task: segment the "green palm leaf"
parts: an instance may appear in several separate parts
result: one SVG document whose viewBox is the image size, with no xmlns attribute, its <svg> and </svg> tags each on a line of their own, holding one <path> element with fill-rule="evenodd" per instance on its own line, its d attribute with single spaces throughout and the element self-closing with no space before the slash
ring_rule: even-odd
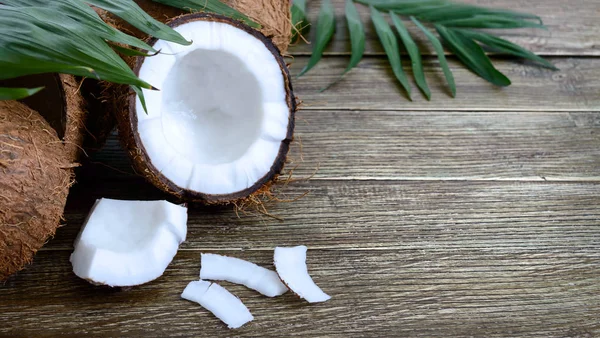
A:
<svg viewBox="0 0 600 338">
<path fill-rule="evenodd" d="M 372 6 L 379 10 L 384 11 L 393 11 L 397 10 L 410 11 L 415 11 L 425 7 L 436 6 L 441 6 L 446 4 L 449 2 L 446 0 L 356 0 L 356 2 L 361 3 L 365 5 Z"/>
<path fill-rule="evenodd" d="M 436 21 L 436 23 L 449 27 L 476 28 L 501 29 L 524 28 L 539 28 L 543 29 L 545 28 L 541 23 L 516 18 L 508 17 L 496 14 L 483 14 L 479 15 L 475 15 L 470 17 Z"/>
<path fill-rule="evenodd" d="M 553 64 L 541 57 L 511 42 L 487 33 L 462 29 L 458 29 L 464 35 L 482 43 L 487 46 L 496 51 L 513 55 L 528 59 L 538 63 L 544 67 L 554 70 L 559 70 Z"/>
<path fill-rule="evenodd" d="M 314 40 L 312 54 L 307 65 L 302 70 L 299 74 L 299 77 L 303 75 L 315 66 L 321 59 L 325 48 L 331 39 L 335 30 L 335 17 L 334 8 L 330 0 L 323 0 L 323 2 L 319 13 L 316 30 L 316 35 Z"/>
<path fill-rule="evenodd" d="M 155 51 L 153 48 L 141 40 L 126 34 L 111 26 L 106 24 L 90 6 L 81 1 L 65 0 L 54 0 L 50 1 L 44 0 L 3 0 L 2 3 L 9 6 L 18 7 L 42 7 L 52 9 L 60 12 L 81 23 L 101 37 L 108 41 L 110 41 L 139 48 L 143 50 Z"/>
<path fill-rule="evenodd" d="M 44 88 L 40 87 L 30 89 L 26 88 L 6 88 L 0 87 L 0 100 L 19 100 L 35 94 Z"/>
<path fill-rule="evenodd" d="M 153 18 L 139 7 L 135 2 L 128 0 L 82 0 L 89 4 L 105 10 L 117 16 L 126 21 L 141 31 L 148 34 L 164 40 L 170 41 L 184 45 L 188 45 L 192 42 L 187 41 L 178 33 L 171 28 Z"/>
<path fill-rule="evenodd" d="M 423 69 L 421 56 L 420 52 L 416 44 L 410 35 L 402 21 L 397 15 L 391 12 L 391 17 L 394 24 L 408 53 L 412 63 L 413 75 L 418 86 L 429 101 L 431 97 L 431 92 L 428 86 L 426 81 L 425 76 Z"/>
<path fill-rule="evenodd" d="M 93 31 L 59 11 L 53 9 L 33 7 L 24 7 L 16 8 L 0 5 L 0 27 L 10 27 L 10 31 L 0 30 L 0 70 L 0 79 L 6 79 L 26 75 L 50 72 L 62 72 L 80 76 L 100 78 L 117 83 L 128 84 L 152 89 L 151 85 L 139 79 L 121 58 L 100 38 Z"/>
<path fill-rule="evenodd" d="M 347 0 L 345 6 L 345 10 L 351 42 L 351 49 L 352 51 L 351 58 L 347 67 L 337 80 L 336 80 L 321 90 L 321 92 L 327 89 L 342 79 L 345 74 L 346 74 L 358 64 L 364 55 L 365 47 L 365 33 L 363 25 L 358 12 L 352 0 Z"/>
<path fill-rule="evenodd" d="M 456 97 L 456 87 L 453 75 L 449 67 L 446 59 L 444 50 L 442 45 L 438 38 L 427 29 L 419 20 L 412 16 L 411 19 L 421 30 L 426 36 L 429 40 L 433 46 L 436 53 L 438 57 L 439 62 L 442 69 L 451 92 L 452 97 Z"/>
<path fill-rule="evenodd" d="M 536 15 L 516 12 L 508 10 L 487 8 L 471 5 L 454 3 L 446 0 L 445 3 L 441 5 L 418 8 L 418 11 L 409 14 L 417 17 L 421 20 L 432 22 L 438 22 L 444 20 L 453 20 L 469 18 L 479 15 L 496 15 L 507 18 L 527 20 L 533 20 L 541 24 L 543 23 L 540 17 Z"/>
<path fill-rule="evenodd" d="M 508 54 L 531 60 L 546 68 L 557 70 L 550 62 L 520 46 L 489 33 L 479 31 L 483 29 L 546 28 L 539 16 L 505 9 L 488 8 L 446 0 L 348 0 L 346 7 L 352 2 L 369 6 L 371 10 L 371 19 L 395 76 L 410 96 L 410 86 L 402 68 L 397 39 L 380 11 L 389 12 L 400 37 L 411 59 L 412 69 L 417 85 L 427 98 L 430 99 L 430 91 L 425 78 L 421 54 L 413 38 L 405 26 L 400 16 L 409 17 L 427 38 L 435 50 L 441 67 L 449 87 L 452 97 L 456 97 L 456 84 L 446 58 L 441 39 L 466 67 L 494 85 L 507 86 L 511 84 L 510 80 L 495 68 L 481 46 L 494 51 Z M 352 50 L 349 68 L 354 67 L 357 56 L 363 54 L 355 51 L 355 42 L 360 34 L 352 32 L 353 27 L 359 27 L 355 20 L 356 14 L 347 10 L 346 15 L 348 22 Z M 425 24 L 434 25 L 439 35 L 440 39 L 428 29 Z M 310 64 L 312 68 L 321 58 L 322 52 L 314 59 L 314 52 Z"/>
<path fill-rule="evenodd" d="M 481 47 L 476 42 L 457 31 L 436 24 L 435 26 L 438 32 L 453 52 L 461 61 L 465 65 L 479 76 L 493 84 L 499 86 L 507 86 L 511 84 L 511 81 L 494 67 L 490 60 Z"/>
<path fill-rule="evenodd" d="M 371 6 L 371 17 L 379 39 L 387 55 L 394 74 L 399 82 L 406 91 L 410 100 L 412 100 L 411 95 L 411 87 L 402 66 L 397 40 L 390 26 L 384 17 L 375 7 Z"/>
</svg>

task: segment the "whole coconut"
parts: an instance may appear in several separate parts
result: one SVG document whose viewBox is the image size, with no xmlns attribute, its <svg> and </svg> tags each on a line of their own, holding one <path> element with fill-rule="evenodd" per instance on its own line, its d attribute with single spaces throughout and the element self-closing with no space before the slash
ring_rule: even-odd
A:
<svg viewBox="0 0 600 338">
<path fill-rule="evenodd" d="M 69 188 L 73 180 L 71 148 L 64 145 L 53 128 L 40 114 L 21 103 L 14 101 L 0 101 L 0 281 L 21 269 L 30 262 L 35 254 L 49 238 L 54 235 L 62 216 Z"/>
<path fill-rule="evenodd" d="M 37 94 L 20 101 L 41 115 L 57 133 L 58 137 L 62 140 L 68 150 L 70 159 L 78 162 L 82 153 L 84 138 L 92 146 L 88 148 L 94 148 L 105 140 L 112 126 L 101 123 L 107 114 L 96 109 L 90 115 L 88 105 L 80 89 L 81 83 L 74 76 L 65 74 L 46 73 L 42 74 L 32 75 L 0 81 L 0 87 L 45 87 Z M 95 101 L 94 105 L 100 107 Z"/>
</svg>

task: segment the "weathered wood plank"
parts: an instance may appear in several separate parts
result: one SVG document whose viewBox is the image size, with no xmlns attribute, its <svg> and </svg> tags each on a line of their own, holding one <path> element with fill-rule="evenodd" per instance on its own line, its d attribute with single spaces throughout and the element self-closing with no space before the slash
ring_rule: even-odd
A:
<svg viewBox="0 0 600 338">
<path fill-rule="evenodd" d="M 491 248 L 498 251 L 555 249 L 560 250 L 572 247 L 598 248 L 600 232 L 600 184 L 587 183 L 433 181 L 311 181 L 293 183 L 277 191 L 282 198 L 293 199 L 308 194 L 295 202 L 267 205 L 271 213 L 285 220 L 284 222 L 257 213 L 236 215 L 232 207 L 213 208 L 193 207 L 189 210 L 188 234 L 190 239 L 183 245 L 183 249 L 230 249 L 257 250 L 276 246 L 305 244 L 315 248 L 334 249 L 385 248 L 438 250 L 438 248 L 484 250 Z M 96 198 L 147 199 L 158 199 L 167 197 L 141 179 L 115 180 L 108 182 L 92 178 L 74 188 L 66 212 L 67 225 L 59 230 L 56 237 L 43 250 L 70 249 L 79 229 Z"/>
<path fill-rule="evenodd" d="M 318 109 L 395 110 L 407 110 L 446 111 L 451 110 L 476 111 L 600 111 L 600 58 L 553 58 L 549 59 L 561 70 L 556 72 L 518 63 L 508 60 L 495 60 L 496 67 L 513 81 L 512 85 L 506 88 L 498 88 L 478 77 L 454 60 L 449 60 L 457 85 L 457 98 L 453 99 L 449 96 L 445 80 L 436 58 L 425 60 L 425 74 L 432 92 L 432 99 L 429 103 L 413 84 L 413 102 L 408 101 L 404 92 L 395 79 L 386 58 L 366 58 L 339 83 L 322 93 L 318 91 L 337 79 L 347 65 L 348 59 L 343 57 L 329 57 L 324 59 L 310 72 L 294 82 L 297 95 L 305 102 L 303 109 Z M 292 73 L 297 74 L 308 61 L 308 57 L 296 57 L 292 66 Z M 411 74 L 410 69 L 406 68 L 407 74 Z"/>
<path fill-rule="evenodd" d="M 501 36 L 539 54 L 546 55 L 599 56 L 600 50 L 600 6 L 596 0 L 565 1 L 561 0 L 462 0 L 459 2 L 484 6 L 492 8 L 511 9 L 540 16 L 548 27 L 548 31 L 531 29 L 515 30 L 506 30 L 499 32 Z M 344 10 L 345 0 L 332 0 L 336 8 L 337 27 L 334 39 L 325 53 L 332 55 L 347 54 L 351 51 Z M 384 55 L 369 17 L 369 11 L 367 7 L 360 5 L 358 6 L 366 32 L 366 55 Z M 412 36 L 419 42 L 423 42 L 421 50 L 425 55 L 434 53 L 427 40 L 417 28 L 409 24 L 408 28 L 413 32 Z M 295 55 L 308 55 L 312 47 L 304 43 L 299 43 L 289 51 Z M 309 2 L 309 17 L 315 25 L 320 2 Z M 314 28 L 311 33 L 314 34 Z"/>
<path fill-rule="evenodd" d="M 592 248 L 572 244 L 561 249 L 554 247 L 537 247 L 531 250 L 490 248 L 479 250 L 470 248 L 426 247 L 371 251 L 357 250 L 310 250 L 308 256 L 309 268 L 317 283 L 333 297 L 328 303 L 309 305 L 288 294 L 271 300 L 239 286 L 221 283 L 241 298 L 255 316 L 255 321 L 236 331 L 228 331 L 224 325 L 196 304 L 180 299 L 180 293 L 188 282 L 198 278 L 200 251 L 180 251 L 164 276 L 149 284 L 125 291 L 92 286 L 72 275 L 67 251 L 41 252 L 34 265 L 0 288 L 0 334 L 31 336 L 58 334 L 112 336 L 232 336 L 252 337 L 311 336 L 494 336 L 594 337 L 600 334 L 600 285 L 598 281 L 600 257 L 597 240 Z M 267 267 L 272 266 L 272 247 L 262 251 L 216 251 L 253 261 Z"/>
<path fill-rule="evenodd" d="M 294 168 L 294 177 L 307 177 L 314 174 L 314 179 L 375 179 L 398 180 L 434 179 L 453 180 L 577 180 L 600 181 L 600 113 L 561 113 L 515 112 L 490 113 L 474 112 L 409 112 L 387 111 L 326 111 L 302 110 L 297 114 L 296 139 L 291 155 L 294 163 L 288 165 L 288 169 Z M 129 159 L 113 134 L 103 150 L 95 155 L 89 168 L 88 175 L 106 180 L 123 175 L 119 171 L 133 173 Z M 109 165 L 116 170 L 107 169 L 103 164 Z"/>
</svg>

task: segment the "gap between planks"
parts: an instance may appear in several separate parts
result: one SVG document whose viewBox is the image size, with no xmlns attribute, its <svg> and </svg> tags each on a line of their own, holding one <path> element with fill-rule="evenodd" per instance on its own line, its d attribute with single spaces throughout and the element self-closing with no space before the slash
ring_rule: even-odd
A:
<svg viewBox="0 0 600 338">
<path fill-rule="evenodd" d="M 365 252 L 386 251 L 417 250 L 421 249 L 425 250 L 421 246 L 413 245 L 370 247 L 358 247 L 354 246 L 348 247 L 310 245 L 312 246 L 307 246 L 309 251 L 313 250 L 326 251 L 346 252 L 361 251 Z M 205 248 L 182 248 L 178 249 L 178 252 L 218 253 L 219 252 L 270 252 L 274 251 L 275 247 L 257 247 L 247 248 L 235 247 L 229 248 L 207 247 Z M 460 252 L 464 250 L 463 248 L 426 248 L 427 252 L 432 253 L 439 253 Z M 73 251 L 73 248 L 49 248 L 43 247 L 37 252 L 58 252 Z M 577 248 L 582 249 L 595 250 L 599 248 L 595 246 L 584 247 L 586 246 L 580 246 Z M 569 252 L 568 246 L 565 246 L 565 252 Z M 555 253 L 560 252 L 554 248 L 553 252 Z M 474 249 L 472 248 L 464 248 L 467 249 Z"/>
<path fill-rule="evenodd" d="M 435 112 L 458 113 L 470 112 L 477 113 L 488 113 L 491 115 L 501 112 L 534 113 L 569 113 L 573 112 L 580 113 L 600 113 L 600 107 L 597 109 L 583 109 L 581 110 L 569 108 L 551 108 L 542 107 L 538 109 L 534 108 L 526 110 L 513 110 L 505 108 L 490 108 L 492 107 L 478 108 L 469 107 L 459 108 L 455 107 L 449 108 L 426 107 L 420 106 L 410 107 L 407 109 L 395 108 L 387 108 L 383 107 L 379 108 L 370 108 L 358 107 L 354 108 L 344 107 L 339 108 L 333 107 L 325 107 L 319 106 L 311 107 L 309 102 L 302 105 L 298 110 L 299 114 L 303 111 L 314 111 L 337 112 L 375 112 L 379 111 L 390 112 L 409 112 L 420 113 Z M 460 98 L 449 98 L 449 100 L 460 100 Z M 407 100 L 407 105 L 413 103 Z"/>
</svg>

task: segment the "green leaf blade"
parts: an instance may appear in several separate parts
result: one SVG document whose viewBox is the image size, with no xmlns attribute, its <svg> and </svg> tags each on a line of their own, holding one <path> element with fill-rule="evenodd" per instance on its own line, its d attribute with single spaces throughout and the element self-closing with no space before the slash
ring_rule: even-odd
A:
<svg viewBox="0 0 600 338">
<path fill-rule="evenodd" d="M 292 28 L 292 36 L 291 41 L 294 42 L 298 39 L 300 35 L 307 32 L 309 26 L 306 14 L 306 0 L 294 0 L 292 4 L 291 10 Z"/>
<path fill-rule="evenodd" d="M 0 87 L 0 101 L 5 100 L 19 100 L 34 95 L 40 91 L 45 87 L 29 88 L 8 88 Z"/>
<path fill-rule="evenodd" d="M 80 1 L 64 0 L 55 0 L 51 1 L 43 0 L 6 0 L 2 2 L 6 5 L 14 7 L 29 7 L 33 6 L 38 7 L 50 8 L 61 12 L 73 19 L 85 25 L 101 37 L 109 41 L 127 45 L 150 51 L 155 51 L 153 48 L 141 40 L 132 36 L 128 35 L 105 23 L 93 9 L 88 5 Z"/>
<path fill-rule="evenodd" d="M 491 14 L 482 14 L 466 18 L 462 18 L 449 20 L 441 20 L 436 23 L 449 27 L 466 28 L 491 29 L 503 29 L 526 28 L 533 28 L 546 29 L 545 26 L 539 23 L 512 17 L 506 17 L 505 15 Z"/>
<path fill-rule="evenodd" d="M 460 32 L 470 38 L 480 42 L 489 47 L 497 51 L 520 57 L 536 62 L 545 67 L 552 70 L 559 70 L 554 65 L 545 59 L 522 47 L 511 42 L 488 33 L 459 29 Z"/>
<path fill-rule="evenodd" d="M 358 65 L 358 64 L 362 59 L 365 49 L 365 43 L 366 37 L 363 25 L 358 12 L 352 0 L 346 0 L 345 9 L 347 22 L 351 43 L 351 57 L 348 65 L 341 75 L 337 79 L 327 86 L 319 91 L 321 92 L 329 88 L 338 82 L 351 70 Z"/>
<path fill-rule="evenodd" d="M 374 6 L 370 6 L 371 12 L 371 17 L 380 41 L 387 55 L 394 74 L 398 81 L 407 92 L 409 100 L 412 100 L 411 95 L 411 87 L 407 77 L 402 67 L 401 58 L 399 51 L 397 39 L 388 23 L 382 14 Z"/>
<path fill-rule="evenodd" d="M 0 30 L 0 79 L 50 72 L 66 73 L 78 76 L 91 77 L 117 83 L 137 85 L 146 88 L 152 88 L 152 86 L 138 78 L 122 59 L 93 31 L 85 25 L 54 9 L 35 7 L 11 7 L 0 5 L 0 27 L 11 27 L 10 32 Z"/>
<path fill-rule="evenodd" d="M 431 100 L 431 92 L 427 84 L 423 68 L 421 54 L 416 44 L 410 35 L 401 19 L 392 11 L 390 15 L 394 24 L 407 51 L 411 60 L 413 72 L 417 85 L 421 90 L 427 99 L 427 100 Z"/>
<path fill-rule="evenodd" d="M 298 77 L 302 76 L 315 66 L 321 59 L 325 48 L 331 39 L 335 30 L 335 17 L 334 8 L 330 0 L 323 0 L 317 21 L 316 34 L 311 56 L 308 63 L 299 74 Z"/>
<path fill-rule="evenodd" d="M 436 23 L 442 23 L 445 21 L 465 19 L 480 15 L 494 15 L 510 19 L 533 20 L 542 25 L 542 21 L 540 17 L 535 15 L 507 10 L 487 8 L 473 5 L 453 3 L 448 1 L 444 4 L 426 7 L 421 7 L 417 13 L 411 14 L 421 20 Z"/>
<path fill-rule="evenodd" d="M 105 10 L 117 16 L 126 21 L 141 31 L 160 39 L 173 42 L 184 45 L 188 45 L 192 44 L 172 28 L 156 20 L 140 8 L 134 1 L 122 0 L 74 0 L 77 1 L 84 1 L 89 4 Z"/>
<path fill-rule="evenodd" d="M 349 33 L 351 40 L 351 50 L 352 50 L 350 62 L 344 72 L 345 74 L 357 65 L 363 57 L 365 49 L 365 43 L 366 37 L 364 27 L 357 9 L 352 0 L 346 0 L 345 11 Z"/>
<path fill-rule="evenodd" d="M 456 87 L 453 75 L 448 65 L 444 50 L 442 45 L 438 38 L 432 33 L 415 17 L 411 17 L 411 19 L 423 32 L 429 40 L 433 46 L 438 58 L 440 65 L 441 66 L 446 80 L 450 89 L 452 98 L 456 97 Z"/>
<path fill-rule="evenodd" d="M 475 73 L 492 84 L 503 87 L 511 84 L 509 79 L 495 68 L 488 57 L 480 46 L 474 41 L 458 32 L 436 24 L 435 27 L 442 38 L 448 45 L 448 46 L 459 59 L 464 64 Z"/>
<path fill-rule="evenodd" d="M 448 0 L 354 0 L 357 2 L 365 5 L 372 6 L 377 9 L 383 11 L 396 11 L 417 12 L 425 7 L 429 7 L 442 6 L 448 4 Z"/>
<path fill-rule="evenodd" d="M 111 47 L 119 53 L 126 56 L 133 56 L 133 57 L 137 56 L 146 57 L 150 57 L 155 55 L 157 54 L 148 54 L 145 52 L 117 45 L 111 43 Z"/>
</svg>

